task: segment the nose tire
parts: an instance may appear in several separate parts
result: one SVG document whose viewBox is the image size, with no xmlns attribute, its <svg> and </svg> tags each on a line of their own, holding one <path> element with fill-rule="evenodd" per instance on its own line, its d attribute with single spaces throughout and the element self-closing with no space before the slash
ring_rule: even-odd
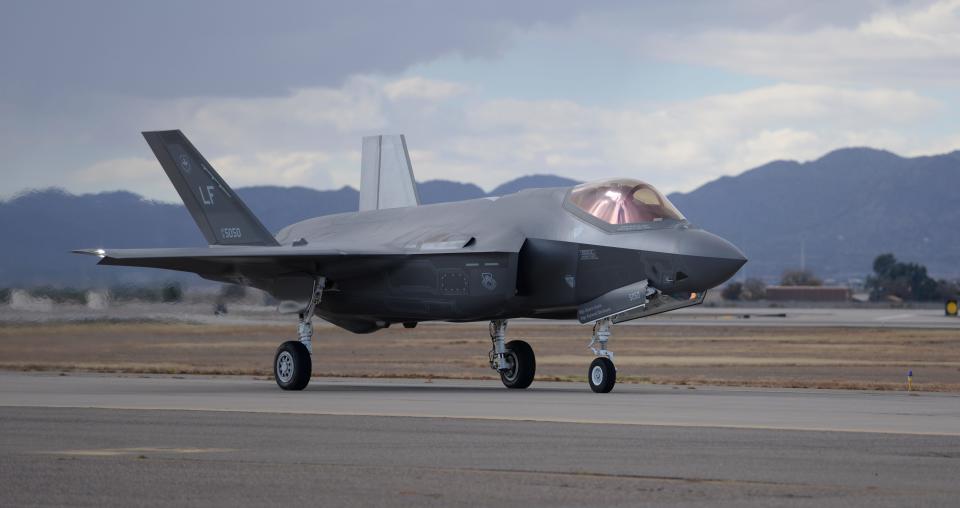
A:
<svg viewBox="0 0 960 508">
<path fill-rule="evenodd" d="M 603 357 L 597 357 L 590 365 L 588 372 L 588 382 L 592 391 L 596 393 L 609 393 L 613 388 L 616 382 L 616 369 L 613 363 L 609 358 Z"/>
</svg>

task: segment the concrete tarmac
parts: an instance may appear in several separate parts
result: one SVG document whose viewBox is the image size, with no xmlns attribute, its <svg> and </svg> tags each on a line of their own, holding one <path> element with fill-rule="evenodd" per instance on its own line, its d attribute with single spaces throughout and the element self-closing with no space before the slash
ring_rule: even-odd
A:
<svg viewBox="0 0 960 508">
<path fill-rule="evenodd" d="M 491 382 L 396 380 L 315 379 L 304 393 L 283 393 L 270 381 L 235 378 L 188 378 L 0 373 L 0 506 L 63 505 L 131 506 L 188 505 L 223 506 L 281 504 L 336 506 L 479 506 L 502 505 L 551 506 L 719 506 L 883 506 L 928 505 L 956 506 L 960 492 L 960 395 L 751 389 L 620 385 L 609 395 L 592 394 L 584 383 L 536 383 L 527 391 L 511 391 Z"/>
</svg>

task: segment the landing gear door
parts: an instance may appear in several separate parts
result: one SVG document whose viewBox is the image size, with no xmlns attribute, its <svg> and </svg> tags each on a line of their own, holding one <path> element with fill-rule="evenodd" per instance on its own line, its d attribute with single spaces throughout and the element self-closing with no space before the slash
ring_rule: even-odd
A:
<svg viewBox="0 0 960 508">
<path fill-rule="evenodd" d="M 641 308 L 638 308 L 618 314 L 613 319 L 613 323 L 618 323 L 662 313 L 678 309 L 701 304 L 706 296 L 706 292 L 696 293 L 675 293 L 670 295 L 658 292 L 650 298 L 647 304 Z"/>
<path fill-rule="evenodd" d="M 680 293 L 668 295 L 650 287 L 647 279 L 639 282 L 618 288 L 578 307 L 578 318 L 581 323 L 595 322 L 602 319 L 611 318 L 614 323 L 623 322 L 669 311 L 702 303 L 705 297 L 705 293 Z"/>
<path fill-rule="evenodd" d="M 581 323 L 593 322 L 607 318 L 645 306 L 648 301 L 648 297 L 657 291 L 650 288 L 647 279 L 639 282 L 618 288 L 604 294 L 597 298 L 578 307 L 578 318 Z"/>
</svg>

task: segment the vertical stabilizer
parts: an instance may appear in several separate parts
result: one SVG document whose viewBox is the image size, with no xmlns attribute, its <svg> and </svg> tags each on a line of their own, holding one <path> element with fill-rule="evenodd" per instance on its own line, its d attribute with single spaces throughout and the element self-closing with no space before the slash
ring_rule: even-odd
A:
<svg viewBox="0 0 960 508">
<path fill-rule="evenodd" d="M 359 207 L 360 211 L 416 206 L 421 204 L 404 136 L 400 135 L 377 135 L 363 138 L 362 151 L 360 197 Z"/>
<path fill-rule="evenodd" d="M 277 246 L 276 240 L 206 160 L 179 130 L 143 132 L 143 135 L 206 239 L 210 245 L 244 245 Z"/>
</svg>

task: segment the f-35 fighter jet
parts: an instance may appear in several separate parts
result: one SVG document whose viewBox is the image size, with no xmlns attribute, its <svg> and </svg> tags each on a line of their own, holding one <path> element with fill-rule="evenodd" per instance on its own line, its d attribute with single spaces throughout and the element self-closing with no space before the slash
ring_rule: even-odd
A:
<svg viewBox="0 0 960 508">
<path fill-rule="evenodd" d="M 144 132 L 144 136 L 208 242 L 208 248 L 96 249 L 76 251 L 101 257 L 98 264 L 157 268 L 194 273 L 209 280 L 260 288 L 281 301 L 280 308 L 299 315 L 299 339 L 281 343 L 272 362 L 277 385 L 286 390 L 303 390 L 311 379 L 314 315 L 354 333 L 369 333 L 398 323 L 409 329 L 424 321 L 488 321 L 492 345 L 488 361 L 507 388 L 522 389 L 531 385 L 536 371 L 535 353 L 527 341 L 507 339 L 507 322 L 512 318 L 575 319 L 594 327 L 589 347 L 595 356 L 586 376 L 593 392 L 608 393 L 616 382 L 616 371 L 608 344 L 613 324 L 702 303 L 706 291 L 731 278 L 746 261 L 743 253 L 727 241 L 690 224 L 665 196 L 646 182 L 625 178 L 587 183 L 568 188 L 532 189 L 501 197 L 420 206 L 404 136 L 375 136 L 363 138 L 360 211 L 306 219 L 271 234 L 179 130 Z"/>
</svg>

